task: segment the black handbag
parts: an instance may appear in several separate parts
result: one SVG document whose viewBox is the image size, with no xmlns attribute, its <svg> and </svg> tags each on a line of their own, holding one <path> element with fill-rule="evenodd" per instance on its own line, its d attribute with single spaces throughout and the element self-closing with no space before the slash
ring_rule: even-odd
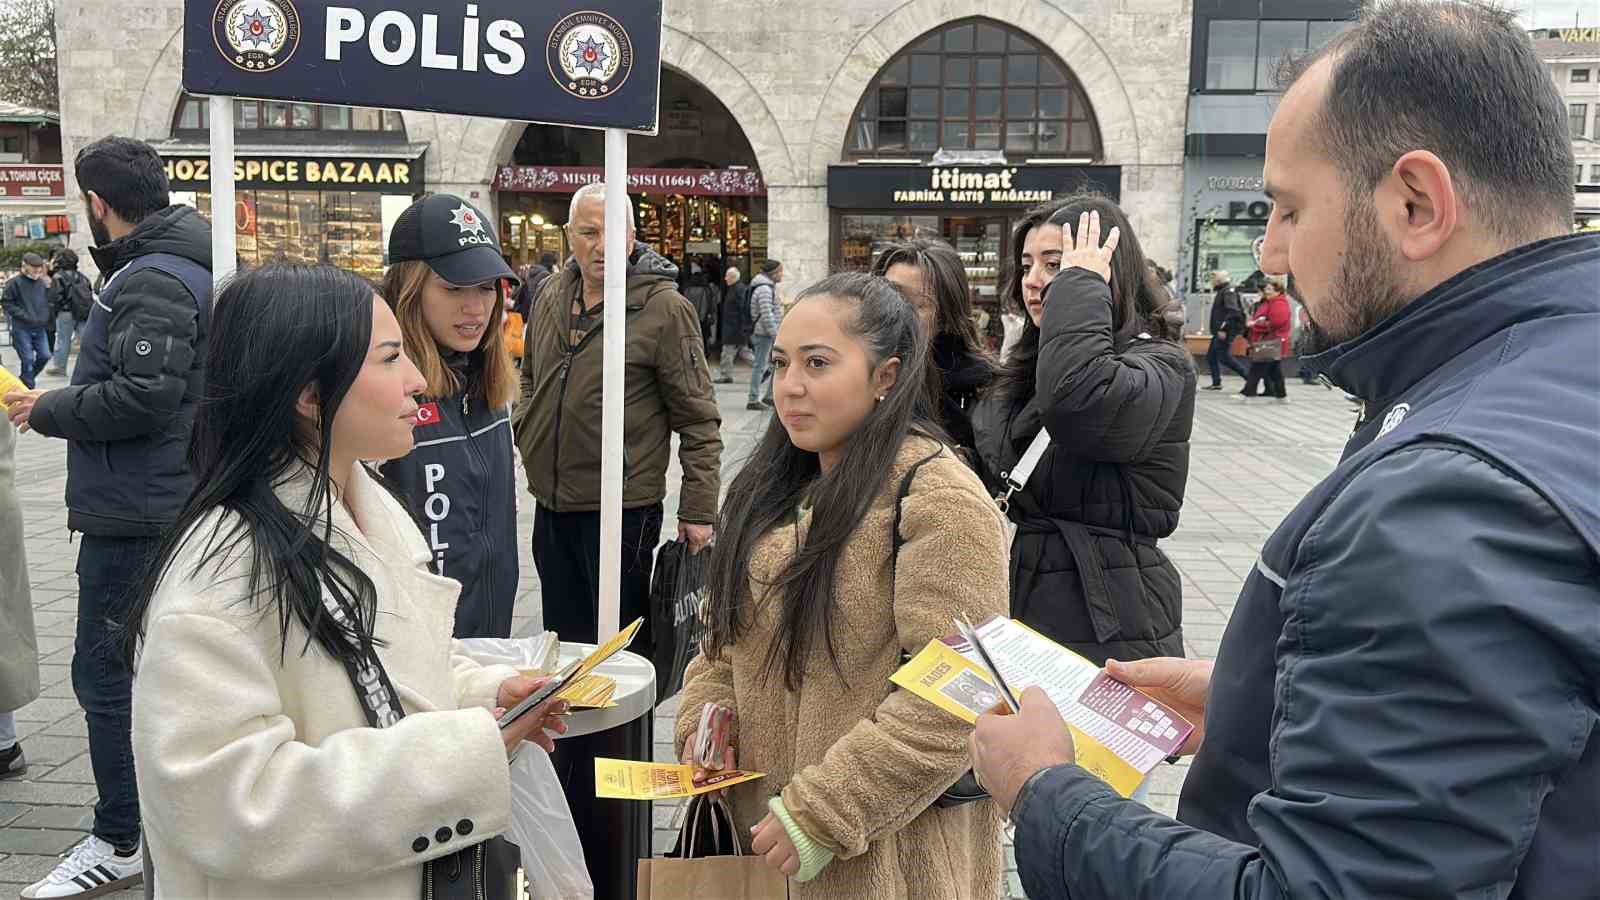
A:
<svg viewBox="0 0 1600 900">
<path fill-rule="evenodd" d="M 511 900 L 516 894 L 517 871 L 520 865 L 520 850 L 502 837 L 495 836 L 464 847 L 458 851 L 425 863 L 421 878 L 420 897 L 424 900 Z M 376 728 L 388 727 L 399 721 L 405 712 L 396 691 L 376 652 L 370 652 L 361 660 L 346 659 L 344 663 L 370 726 Z M 327 589 L 323 590 L 323 602 L 336 621 L 355 621 Z M 437 840 L 446 840 L 466 834 L 444 834 Z M 363 684 L 373 686 L 374 691 L 363 690 Z"/>
<path fill-rule="evenodd" d="M 723 793 L 717 792 L 693 796 L 685 807 L 684 820 L 673 848 L 666 854 L 666 858 L 689 859 L 702 859 L 712 857 L 741 855 L 742 849 L 731 809 Z"/>
<path fill-rule="evenodd" d="M 698 554 L 691 553 L 686 542 L 675 540 L 663 545 L 657 553 L 650 594 L 651 633 L 654 637 L 651 659 L 657 675 L 657 705 L 681 690 L 686 667 L 698 652 L 703 637 L 706 572 L 710 548 Z"/>
</svg>

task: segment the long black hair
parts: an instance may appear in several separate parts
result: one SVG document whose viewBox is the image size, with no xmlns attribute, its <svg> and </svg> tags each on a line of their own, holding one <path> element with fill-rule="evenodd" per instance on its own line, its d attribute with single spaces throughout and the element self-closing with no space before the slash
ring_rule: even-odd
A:
<svg viewBox="0 0 1600 900">
<path fill-rule="evenodd" d="M 763 678 L 781 671 L 787 689 L 798 690 L 814 648 L 822 642 L 837 673 L 838 663 L 831 627 L 837 564 L 846 542 L 856 530 L 891 471 L 901 445 L 909 435 L 920 434 L 943 441 L 943 434 L 933 423 L 923 386 L 928 346 L 914 309 L 888 281 L 865 273 L 833 274 L 804 291 L 795 303 L 833 302 L 844 330 L 866 345 L 870 373 L 890 358 L 901 360 L 896 382 L 853 434 L 838 464 L 824 475 L 817 454 L 795 447 L 780 421 L 774 416 L 760 442 L 730 487 L 719 516 L 719 539 L 712 549 L 707 576 L 709 607 L 705 653 L 714 659 L 739 640 L 751 624 L 755 607 L 777 592 L 783 602 L 777 635 L 767 650 Z M 792 516 L 807 495 L 814 511 L 804 542 L 787 566 L 755 596 L 750 586 L 748 563 L 757 541 Z"/>
<path fill-rule="evenodd" d="M 970 286 L 965 267 L 955 249 L 945 241 L 925 237 L 893 242 L 879 255 L 872 268 L 873 274 L 886 277 L 890 268 L 901 263 L 915 268 L 922 276 L 927 293 L 933 298 L 936 308 L 936 334 L 924 336 L 932 343 L 945 336 L 954 344 L 955 351 L 969 363 L 982 368 L 980 380 L 987 382 L 992 376 L 993 364 L 973 319 Z M 936 365 L 930 367 L 926 389 L 934 411 L 940 411 L 943 388 L 943 374 Z"/>
<path fill-rule="evenodd" d="M 1013 229 L 1011 269 L 1006 286 L 1006 301 L 1024 311 L 1024 329 L 992 387 L 1015 404 L 1028 401 L 1034 392 L 1041 331 L 1024 309 L 1022 283 L 1027 274 L 1022 262 L 1025 239 L 1033 229 L 1049 224 L 1062 227 L 1069 240 L 1083 212 L 1099 212 L 1103 236 L 1114 227 L 1121 229 L 1119 242 L 1110 264 L 1113 317 L 1113 343 L 1118 352 L 1143 331 L 1156 340 L 1180 341 L 1183 321 L 1181 305 L 1170 295 L 1147 264 L 1147 259 L 1125 212 L 1109 198 L 1096 193 L 1078 193 L 1028 211 Z"/>
<path fill-rule="evenodd" d="M 124 649 L 131 664 L 137 657 L 153 596 L 166 576 L 197 577 L 209 566 L 220 572 L 229 560 L 251 560 L 243 601 L 277 614 L 282 656 L 294 622 L 306 631 L 305 653 L 313 642 L 336 659 L 351 660 L 372 652 L 377 597 L 372 579 L 332 544 L 334 495 L 330 473 L 333 421 L 342 401 L 363 367 L 371 339 L 375 289 L 362 278 L 334 267 L 271 264 L 234 276 L 215 298 L 203 395 L 196 414 L 187 458 L 196 486 L 165 539 L 129 611 Z M 273 489 L 303 468 L 309 469 L 311 491 L 303 509 L 289 509 Z M 320 413 L 312 435 L 296 413 L 296 401 L 307 385 L 316 388 Z M 179 551 L 195 540 L 205 542 L 191 573 L 170 573 Z M 322 597 L 325 588 L 351 615 L 347 624 L 326 613 Z M 209 530 L 199 526 L 220 509 Z"/>
</svg>

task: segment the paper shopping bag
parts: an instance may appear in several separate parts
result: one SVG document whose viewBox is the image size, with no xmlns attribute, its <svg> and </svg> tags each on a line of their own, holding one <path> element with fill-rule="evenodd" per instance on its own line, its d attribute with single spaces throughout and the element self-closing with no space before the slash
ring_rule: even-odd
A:
<svg viewBox="0 0 1600 900">
<path fill-rule="evenodd" d="M 637 900 L 786 900 L 788 893 L 787 881 L 783 875 L 771 868 L 761 858 L 746 856 L 723 856 L 695 859 L 643 859 L 638 862 Z"/>
</svg>

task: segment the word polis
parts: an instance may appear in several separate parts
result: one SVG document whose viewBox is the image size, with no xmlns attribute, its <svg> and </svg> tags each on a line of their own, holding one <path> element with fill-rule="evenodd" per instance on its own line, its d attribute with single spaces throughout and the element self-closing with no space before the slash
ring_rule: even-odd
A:
<svg viewBox="0 0 1600 900">
<path fill-rule="evenodd" d="M 899 203 L 986 202 L 993 203 L 1039 203 L 1052 201 L 1054 193 L 1051 189 L 1031 190 L 1013 188 L 1012 181 L 1017 171 L 1015 167 L 986 172 L 964 172 L 958 168 L 931 168 L 929 190 L 894 190 L 893 201 Z"/>
</svg>

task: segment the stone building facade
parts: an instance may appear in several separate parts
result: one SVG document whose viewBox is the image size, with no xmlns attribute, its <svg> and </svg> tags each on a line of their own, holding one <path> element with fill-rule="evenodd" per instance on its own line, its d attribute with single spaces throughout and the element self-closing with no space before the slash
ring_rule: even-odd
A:
<svg viewBox="0 0 1600 900">
<path fill-rule="evenodd" d="M 777 0 L 666 0 L 663 64 L 710 90 L 736 121 L 752 149 L 766 186 L 767 254 L 787 263 L 790 286 L 806 284 L 826 273 L 830 265 L 829 167 L 848 160 L 845 150 L 852 118 L 880 68 L 921 36 L 948 23 L 970 18 L 997 22 L 1026 33 L 1063 63 L 1087 96 L 1098 126 L 1099 148 L 1093 164 L 1118 168 L 1121 196 L 1151 257 L 1171 265 L 1177 256 L 1179 200 L 1183 185 L 1186 101 L 1189 79 L 1191 0 L 858 0 L 803 6 Z M 170 139 L 181 94 L 182 0 L 147 0 L 109 5 L 98 0 L 62 0 L 57 4 L 63 147 L 67 159 L 93 138 L 115 132 L 151 140 Z M 493 206 L 495 172 L 509 162 L 525 125 L 489 119 L 404 112 L 406 140 L 426 145 L 426 189 L 478 196 L 486 207 Z M 67 206 L 83 216 L 69 164 L 67 168 Z M 81 220 L 73 234 L 88 235 Z"/>
</svg>

